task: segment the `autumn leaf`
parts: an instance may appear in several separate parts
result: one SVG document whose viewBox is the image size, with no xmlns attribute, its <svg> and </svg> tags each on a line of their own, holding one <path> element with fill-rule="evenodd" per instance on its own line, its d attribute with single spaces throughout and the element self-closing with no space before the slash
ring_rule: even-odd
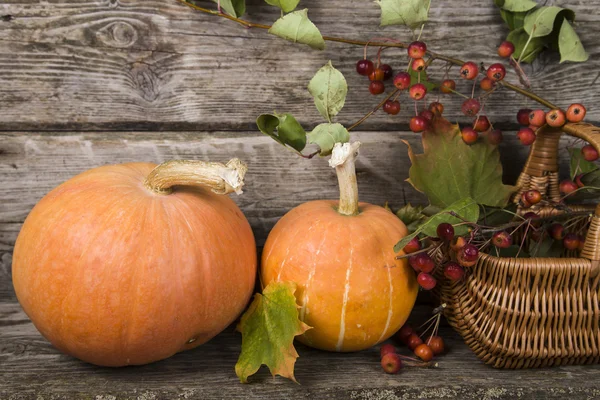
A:
<svg viewBox="0 0 600 400">
<path fill-rule="evenodd" d="M 409 155 L 412 165 L 410 169 L 408 182 L 426 195 L 433 206 L 445 208 L 458 201 L 467 198 L 471 198 L 479 204 L 495 207 L 503 207 L 507 205 L 510 196 L 517 188 L 502 183 L 502 167 L 497 146 L 492 145 L 484 138 L 480 138 L 478 142 L 470 146 L 465 144 L 461 137 L 459 127 L 440 117 L 435 117 L 430 128 L 422 134 L 424 154 L 415 154 L 409 143 L 405 142 L 409 148 Z"/>
<path fill-rule="evenodd" d="M 298 319 L 298 307 L 294 293 L 296 289 L 296 284 L 292 282 L 272 282 L 264 289 L 262 294 L 256 294 L 251 304 L 242 317 L 238 329 L 242 334 L 242 351 L 235 367 L 236 373 L 242 383 L 247 383 L 248 377 L 256 373 L 263 364 L 267 366 L 273 376 L 278 375 L 288 378 L 296 382 L 294 375 L 294 365 L 298 356 L 293 344 L 294 337 L 302 334 L 311 328 Z"/>
</svg>

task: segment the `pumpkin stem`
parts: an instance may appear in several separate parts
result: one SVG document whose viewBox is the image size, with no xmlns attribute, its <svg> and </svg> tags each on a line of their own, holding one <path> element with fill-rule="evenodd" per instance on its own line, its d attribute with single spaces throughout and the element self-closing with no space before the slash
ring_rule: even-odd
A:
<svg viewBox="0 0 600 400">
<path fill-rule="evenodd" d="M 226 164 L 211 162 L 183 160 L 176 160 L 168 161 L 159 165 L 151 171 L 144 183 L 145 187 L 154 192 L 160 194 L 171 194 L 173 186 L 198 186 L 207 187 L 217 194 L 228 194 L 235 191 L 238 195 L 242 193 L 241 189 L 244 184 L 243 180 L 248 168 L 243 162 L 235 157 Z"/>
<path fill-rule="evenodd" d="M 332 156 L 328 164 L 336 169 L 340 191 L 340 199 L 338 209 L 339 213 L 345 215 L 356 215 L 359 213 L 358 204 L 358 191 L 355 168 L 355 161 L 359 153 L 360 142 L 355 142 L 351 143 L 336 143 L 333 149 Z"/>
</svg>

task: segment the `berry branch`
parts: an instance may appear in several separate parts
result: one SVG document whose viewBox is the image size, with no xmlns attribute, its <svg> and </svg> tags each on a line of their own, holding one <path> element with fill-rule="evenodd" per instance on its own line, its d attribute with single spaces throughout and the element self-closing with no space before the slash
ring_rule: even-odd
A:
<svg viewBox="0 0 600 400">
<path fill-rule="evenodd" d="M 247 28 L 254 28 L 268 30 L 273 26 L 262 24 L 254 23 L 217 11 L 212 10 L 198 6 L 185 0 L 176 0 L 179 2 L 193 9 L 210 15 L 224 18 L 238 23 Z M 327 36 L 322 37 L 326 41 L 342 43 L 361 46 L 370 46 L 390 48 L 401 48 L 408 49 L 409 45 L 401 42 L 377 41 L 367 41 L 355 40 L 337 37 Z M 503 81 L 499 83 L 506 88 L 529 98 L 551 109 L 557 108 L 553 104 L 530 91 Z M 425 52 L 433 59 L 442 60 L 455 65 L 462 66 L 466 63 L 459 59 L 447 56 L 428 50 Z M 359 125 L 367 118 L 365 118 L 353 125 L 352 128 Z M 373 111 L 367 115 L 372 115 Z"/>
</svg>

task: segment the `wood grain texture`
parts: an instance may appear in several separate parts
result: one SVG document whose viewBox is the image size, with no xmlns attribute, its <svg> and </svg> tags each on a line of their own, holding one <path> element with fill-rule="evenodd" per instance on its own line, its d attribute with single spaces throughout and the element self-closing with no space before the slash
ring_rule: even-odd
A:
<svg viewBox="0 0 600 400">
<path fill-rule="evenodd" d="M 109 129 L 160 129 L 245 130 L 253 126 L 257 114 L 274 110 L 293 112 L 307 128 L 321 122 L 305 87 L 315 71 L 330 59 L 348 78 L 351 93 L 339 121 L 350 124 L 378 102 L 368 94 L 366 80 L 356 75 L 353 65 L 363 55 L 360 47 L 330 42 L 323 53 L 304 46 L 294 45 L 255 29 L 246 29 L 233 22 L 195 12 L 173 0 L 118 0 L 41 2 L 34 0 L 5 0 L 0 6 L 0 14 L 13 16 L 10 20 L 0 20 L 0 127 L 5 130 L 75 129 L 80 130 Z M 563 107 L 577 100 L 590 105 L 589 121 L 600 121 L 598 79 L 600 44 L 596 39 L 600 33 L 599 0 L 587 1 L 556 1 L 568 5 L 577 12 L 577 29 L 591 57 L 586 64 L 558 63 L 558 55 L 547 54 L 526 70 L 536 91 Z M 492 1 L 465 0 L 461 2 L 434 2 L 424 38 L 432 49 L 454 56 L 488 63 L 497 61 L 496 48 L 507 32 Z M 309 8 L 312 20 L 328 35 L 367 40 L 373 37 L 389 36 L 410 42 L 411 32 L 401 27 L 379 28 L 379 9 L 373 2 L 358 0 L 304 0 L 300 6 Z M 512 123 L 518 107 L 535 105 L 511 92 L 494 94 L 486 109 L 495 123 Z M 403 117 L 391 118 L 381 114 L 368 121 L 364 130 L 404 130 L 413 105 L 405 95 Z M 279 11 L 259 0 L 249 0 L 247 19 L 258 22 L 274 22 Z M 384 51 L 384 60 L 399 68 L 405 68 L 406 62 L 404 50 Z M 463 120 L 459 113 L 460 97 L 452 96 L 447 99 L 447 114 L 451 120 Z M 443 63 L 431 70 L 432 77 L 442 78 Z M 459 82 L 460 91 L 470 92 L 470 83 Z M 210 7 L 215 6 L 207 1 L 200 3 Z"/>
<path fill-rule="evenodd" d="M 241 338 L 232 326 L 208 343 L 193 350 L 178 354 L 169 359 L 145 366 L 115 369 L 95 367 L 59 353 L 39 334 L 16 303 L 0 304 L 0 398 L 9 400 L 43 399 L 88 399 L 109 400 L 138 399 L 142 400 L 179 399 L 235 399 L 239 398 L 280 399 L 312 398 L 317 399 L 362 399 L 366 400 L 427 399 L 551 399 L 588 399 L 600 396 L 597 377 L 600 372 L 600 366 L 579 366 L 523 371 L 494 370 L 480 362 L 449 327 L 442 325 L 441 332 L 449 348 L 449 353 L 438 359 L 439 367 L 434 369 L 406 368 L 398 375 L 385 375 L 379 364 L 379 348 L 353 353 L 331 353 L 311 349 L 300 344 L 296 345 L 300 355 L 295 370 L 300 386 L 280 377 L 272 378 L 265 366 L 245 385 L 239 383 L 234 371 L 234 366 L 240 351 Z M 431 309 L 422 305 L 413 312 L 412 321 L 423 321 Z M 409 354 L 405 347 L 401 352 Z"/>
<path fill-rule="evenodd" d="M 10 271 L 12 250 L 22 222 L 33 207 L 46 193 L 66 180 L 85 170 L 101 165 L 137 161 L 146 161 L 158 163 L 172 159 L 191 159 L 225 161 L 237 156 L 249 164 L 243 196 L 231 196 L 239 205 L 249 220 L 259 245 L 263 244 L 269 232 L 277 220 L 293 207 L 310 200 L 339 198 L 339 194 L 334 170 L 328 166 L 326 159 L 305 160 L 284 149 L 267 136 L 254 132 L 159 132 L 105 132 L 101 133 L 0 133 L 0 186 L 4 188 L 0 195 L 0 301 L 13 299 Z M 388 202 L 395 209 L 408 202 L 420 205 L 427 200 L 406 182 L 410 165 L 403 139 L 420 149 L 420 137 L 410 132 L 355 132 L 353 138 L 363 143 L 357 165 L 357 172 L 361 201 L 382 205 Z M 518 144 L 514 134 L 506 133 L 506 140 L 501 149 L 506 166 L 505 177 L 506 182 L 514 182 L 526 157 L 527 149 Z"/>
</svg>

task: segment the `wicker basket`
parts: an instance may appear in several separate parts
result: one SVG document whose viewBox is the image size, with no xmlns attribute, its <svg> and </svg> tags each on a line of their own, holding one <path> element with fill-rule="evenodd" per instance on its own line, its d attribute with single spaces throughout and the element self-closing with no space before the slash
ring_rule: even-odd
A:
<svg viewBox="0 0 600 400">
<path fill-rule="evenodd" d="M 449 322 L 461 335 L 470 348 L 486 363 L 498 368 L 528 368 L 570 364 L 587 364 L 600 362 L 600 308 L 599 304 L 600 254 L 600 206 L 591 208 L 589 224 L 584 247 L 579 258 L 568 257 L 564 258 L 502 258 L 482 253 L 476 265 L 468 269 L 465 280 L 456 283 L 444 282 L 439 293 L 442 302 L 447 304 L 445 314 Z M 558 184 L 558 150 L 560 135 L 564 133 L 583 139 L 600 150 L 600 129 L 587 123 L 566 124 L 561 130 L 545 128 L 539 132 L 524 169 L 518 180 L 519 191 L 512 200 L 517 203 L 523 190 L 537 189 L 553 202 L 560 199 Z M 533 210 L 544 216 L 561 212 L 547 206 Z M 589 206 L 577 206 L 570 209 L 585 210 Z"/>
</svg>

